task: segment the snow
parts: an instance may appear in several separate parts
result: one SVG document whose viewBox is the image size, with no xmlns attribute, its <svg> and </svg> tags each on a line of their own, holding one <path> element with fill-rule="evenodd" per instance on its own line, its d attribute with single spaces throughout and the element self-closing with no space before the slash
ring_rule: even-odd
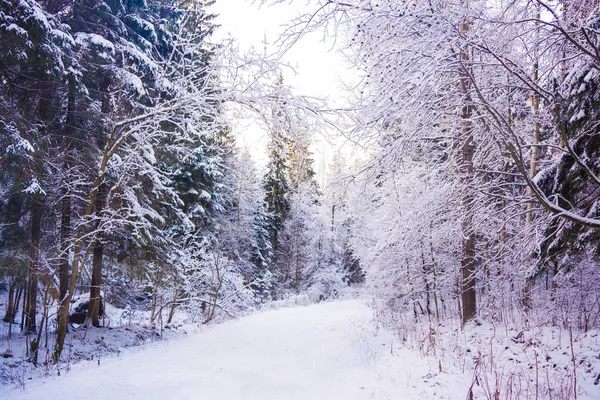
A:
<svg viewBox="0 0 600 400">
<path fill-rule="evenodd" d="M 10 32 L 11 31 L 15 32 L 15 34 L 23 38 L 28 38 L 28 34 L 27 33 L 24 29 L 13 23 L 10 23 L 6 29 L 6 30 Z"/>
<path fill-rule="evenodd" d="M 14 142 L 14 144 L 9 145 L 5 148 L 7 153 L 20 154 L 24 152 L 27 153 L 33 153 L 35 150 L 29 141 L 21 137 L 15 127 L 13 123 L 4 126 L 7 130 L 11 130 L 11 138 Z"/>
<path fill-rule="evenodd" d="M 137 27 L 142 29 L 143 31 L 149 35 L 152 42 L 156 42 L 158 39 L 153 24 L 135 15 L 129 15 L 128 14 L 127 19 L 133 22 Z"/>
<path fill-rule="evenodd" d="M 146 94 L 142 81 L 139 77 L 132 73 L 123 69 L 118 69 L 114 72 L 124 84 L 129 88 L 135 91 L 138 95 L 142 96 Z"/>
<path fill-rule="evenodd" d="M 48 20 L 41 9 L 37 7 L 31 5 L 26 2 L 21 1 L 19 5 L 24 8 L 29 9 L 30 13 L 30 17 L 36 20 L 36 21 L 45 31 L 49 31 L 52 29 Z"/>
<path fill-rule="evenodd" d="M 150 70 L 154 75 L 158 74 L 159 69 L 155 62 L 149 57 L 145 54 L 127 42 L 123 47 L 123 49 L 129 56 L 133 60 L 142 67 Z"/>
<path fill-rule="evenodd" d="M 56 38 L 60 40 L 69 47 L 70 47 L 74 46 L 76 42 L 72 36 L 65 31 L 69 30 L 67 26 L 62 26 L 60 28 L 64 30 L 57 29 L 53 29 L 52 31 L 52 35 Z"/>
<path fill-rule="evenodd" d="M 44 196 L 46 195 L 46 192 L 44 191 L 36 178 L 32 178 L 27 188 L 23 190 L 24 193 L 31 194 L 40 194 Z"/>
<path fill-rule="evenodd" d="M 578 113 L 572 116 L 569 121 L 571 123 L 573 123 L 582 119 L 585 117 L 585 110 L 581 109 L 580 109 Z"/>
<path fill-rule="evenodd" d="M 115 53 L 115 49 L 113 43 L 105 39 L 101 36 L 96 34 L 90 33 L 91 34 L 79 32 L 75 36 L 75 40 L 77 44 L 84 47 L 88 47 L 89 43 L 93 45 L 102 50 L 97 51 L 108 55 L 112 55 Z"/>
<path fill-rule="evenodd" d="M 102 361 L 98 367 L 96 360 L 74 366 L 68 376 L 56 377 L 27 384 L 26 391 L 0 387 L 0 397 L 14 400 L 37 399 L 60 395 L 61 399 L 199 399 L 317 399 L 321 400 L 332 399 L 453 399 L 464 398 L 471 381 L 466 375 L 438 373 L 438 362 L 431 358 L 422 358 L 418 351 L 402 349 L 390 332 L 374 324 L 372 312 L 362 300 L 351 300 L 269 311 L 218 325 L 182 339 L 152 344 L 141 350 L 128 350 L 121 357 Z"/>
</svg>

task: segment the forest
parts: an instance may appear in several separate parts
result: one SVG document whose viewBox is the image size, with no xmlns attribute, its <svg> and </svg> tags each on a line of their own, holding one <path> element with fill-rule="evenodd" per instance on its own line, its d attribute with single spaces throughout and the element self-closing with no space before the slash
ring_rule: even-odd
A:
<svg viewBox="0 0 600 400">
<path fill-rule="evenodd" d="M 223 0 L 0 0 L 0 301 L 4 306 L 1 336 L 4 358 L 21 357 L 33 366 L 63 363 L 72 335 L 96 329 L 143 314 L 147 325 L 160 332 L 179 317 L 202 325 L 232 319 L 278 302 L 314 303 L 355 296 L 370 298 L 377 322 L 398 333 L 407 346 L 442 350 L 445 336 L 489 326 L 496 337 L 496 326 L 517 344 L 530 332 L 556 329 L 571 340 L 565 369 L 549 373 L 553 361 L 546 357 L 546 389 L 535 389 L 535 398 L 578 398 L 578 373 L 600 379 L 600 362 L 576 357 L 573 341 L 600 330 L 600 0 L 311 0 L 281 33 L 279 54 L 239 50 L 232 41 L 212 39 L 218 27 L 210 6 Z M 304 36 L 318 31 L 335 37 L 336 49 L 346 56 L 358 80 L 346 88 L 347 106 L 337 108 L 327 100 L 303 95 L 286 83 L 281 55 Z M 251 153 L 237 144 L 232 127 L 237 117 L 260 120 L 268 138 L 266 167 L 258 167 Z M 327 163 L 326 184 L 318 184 L 312 146 L 318 138 L 334 136 L 369 149 L 358 161 L 339 150 Z M 520 398 L 513 381 L 502 382 L 501 368 L 490 355 L 475 360 L 475 375 L 489 370 L 501 398 Z M 262 7 L 283 7 L 289 0 L 262 0 Z M 13 354 L 11 343 L 22 342 L 23 354 Z M 486 388 L 484 398 L 500 398 Z M 550 384 L 560 375 L 560 390 Z"/>
</svg>

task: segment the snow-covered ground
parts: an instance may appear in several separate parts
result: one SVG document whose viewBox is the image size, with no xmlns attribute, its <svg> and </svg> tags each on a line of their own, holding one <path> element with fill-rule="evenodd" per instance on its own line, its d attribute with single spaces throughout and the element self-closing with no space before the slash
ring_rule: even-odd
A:
<svg viewBox="0 0 600 400">
<path fill-rule="evenodd" d="M 531 328 L 524 330 L 479 321 L 461 329 L 459 323 L 437 324 L 435 330 L 426 323 L 392 324 L 395 335 L 381 326 L 382 315 L 375 318 L 371 307 L 361 300 L 347 300 L 308 306 L 274 309 L 198 330 L 183 328 L 166 336 L 169 340 L 157 340 L 142 334 L 155 332 L 136 325 L 90 330 L 87 338 L 74 346 L 73 351 L 97 355 L 92 359 L 83 356 L 66 371 L 64 364 L 50 368 L 61 368 L 62 376 L 56 377 L 56 369 L 43 374 L 46 367 L 42 366 L 16 384 L 0 386 L 0 399 L 37 399 L 58 396 L 62 399 L 150 399 L 273 400 L 302 399 L 309 400 L 398 399 L 465 399 L 471 387 L 475 399 L 495 398 L 497 390 L 501 398 L 522 399 L 574 399 L 572 368 L 577 365 L 578 399 L 600 399 L 600 336 L 597 330 L 573 335 L 573 353 L 568 331 L 555 327 Z M 127 338 L 137 338 L 147 345 L 127 348 Z M 102 351 L 109 344 L 120 348 L 112 351 Z"/>
<path fill-rule="evenodd" d="M 49 326 L 44 325 L 40 341 L 41 345 L 38 358 L 38 367 L 33 366 L 25 344 L 32 340 L 34 336 L 21 331 L 18 323 L 13 324 L 10 339 L 8 334 L 9 324 L 0 321 L 0 388 L 7 386 L 23 387 L 32 381 L 45 377 L 63 375 L 75 365 L 86 360 L 101 361 L 119 355 L 128 348 L 147 345 L 156 341 L 166 341 L 207 328 L 185 312 L 176 313 L 171 323 L 162 325 L 156 321 L 152 324 L 149 311 L 130 307 L 121 309 L 105 303 L 105 314 L 101 320 L 102 328 L 78 329 L 74 325 L 67 335 L 60 364 L 53 364 L 52 353 L 56 339 L 56 321 L 55 314 L 48 318 Z M 0 292 L 0 306 L 6 304 L 6 298 Z M 41 311 L 37 316 L 38 321 L 43 320 Z"/>
<path fill-rule="evenodd" d="M 221 400 L 240 399 L 280 400 L 287 399 L 321 400 L 334 399 L 464 399 L 472 380 L 469 375 L 440 373 L 438 361 L 433 358 L 422 358 L 418 351 L 402 349 L 390 333 L 374 324 L 372 312 L 363 301 L 351 300 L 269 311 L 221 324 L 183 338 L 127 350 L 119 357 L 102 360 L 99 366 L 96 360 L 74 365 L 68 376 L 44 378 L 27 383 L 24 391 L 11 387 L 0 388 L 0 398 L 13 400 L 46 398 L 58 396 L 62 399 L 217 399 Z"/>
</svg>

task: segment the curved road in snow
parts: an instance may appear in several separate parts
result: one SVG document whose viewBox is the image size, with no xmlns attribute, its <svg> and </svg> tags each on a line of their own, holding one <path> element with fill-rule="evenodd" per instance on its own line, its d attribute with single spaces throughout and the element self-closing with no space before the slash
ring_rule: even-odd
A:
<svg viewBox="0 0 600 400">
<path fill-rule="evenodd" d="M 129 399 L 158 400 L 277 400 L 448 399 L 464 399 L 469 382 L 468 377 L 438 374 L 436 362 L 421 360 L 416 352 L 398 349 L 388 332 L 374 327 L 371 310 L 360 300 L 352 300 L 265 312 L 222 324 L 185 338 L 154 344 L 144 348 L 126 352 L 120 357 L 103 360 L 101 365 L 75 366 L 69 375 L 30 383 L 25 391 L 1 390 L 0 396 L 15 400 L 33 399 L 88 400 L 96 399 L 109 400 Z"/>
</svg>

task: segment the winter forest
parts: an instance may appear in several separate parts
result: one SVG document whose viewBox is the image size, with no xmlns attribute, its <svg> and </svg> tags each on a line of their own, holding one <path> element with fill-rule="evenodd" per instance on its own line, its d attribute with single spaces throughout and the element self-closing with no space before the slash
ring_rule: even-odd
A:
<svg viewBox="0 0 600 400">
<path fill-rule="evenodd" d="M 298 344 L 334 349 L 342 339 L 327 335 L 338 329 L 353 345 L 342 354 L 358 362 L 319 362 L 322 377 L 352 365 L 363 370 L 357 392 L 344 380 L 335 391 L 325 384 L 314 394 L 288 390 L 271 396 L 212 393 L 207 385 L 177 396 L 171 391 L 141 398 L 286 399 L 600 399 L 600 0 L 249 0 L 262 11 L 296 6 L 299 12 L 282 27 L 276 42 L 242 50 L 233 38 L 221 36 L 215 5 L 231 0 L 0 0 L 0 313 L 0 399 L 28 395 L 28 387 L 68 372 L 75 383 L 77 364 L 100 370 L 102 360 L 119 356 L 126 347 L 197 337 L 198 359 L 218 354 L 229 334 L 235 343 L 272 334 L 273 355 L 282 336 Z M 343 102 L 307 95 L 288 81 L 294 70 L 283 57 L 307 35 L 325 37 L 354 79 L 340 86 Z M 265 139 L 264 164 L 257 161 L 256 149 L 238 143 L 250 133 L 238 128 L 241 120 L 258 124 Z M 317 143 L 329 143 L 331 157 L 316 153 Z M 113 398 L 131 398 L 115 389 Z M 57 390 L 40 385 L 41 394 Z M 301 348 L 295 358 L 315 349 Z"/>
</svg>

